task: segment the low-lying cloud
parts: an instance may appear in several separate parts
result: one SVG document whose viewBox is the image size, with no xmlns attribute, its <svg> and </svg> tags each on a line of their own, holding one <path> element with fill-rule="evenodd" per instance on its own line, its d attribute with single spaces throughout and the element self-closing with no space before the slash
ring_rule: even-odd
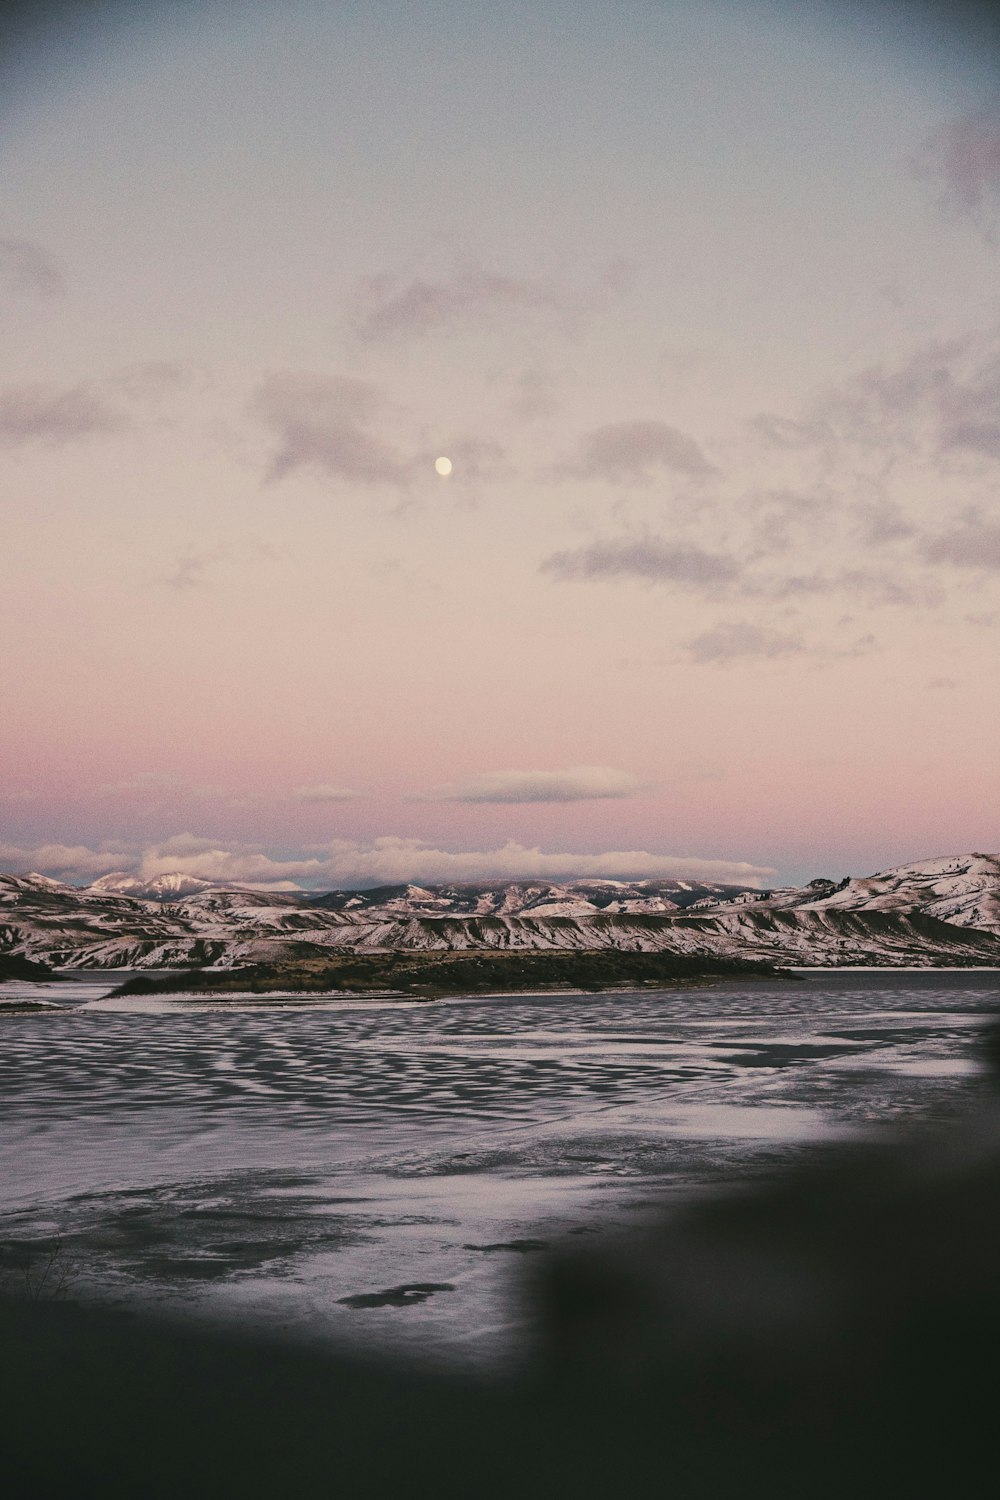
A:
<svg viewBox="0 0 1000 1500">
<path fill-rule="evenodd" d="M 104 850 L 50 844 L 31 849 L 0 844 L 0 867 L 12 873 L 36 872 L 72 883 L 83 883 L 117 870 L 150 879 L 174 872 L 214 881 L 286 888 L 289 881 L 308 888 L 360 888 L 392 883 L 585 878 L 671 878 L 766 886 L 776 870 L 744 862 L 658 854 L 643 850 L 578 853 L 548 852 L 512 841 L 493 851 L 445 851 L 415 839 L 385 836 L 368 843 L 336 840 L 303 858 L 273 858 L 255 847 L 221 848 L 212 841 L 185 834 L 142 850 L 111 846 Z"/>
<path fill-rule="evenodd" d="M 645 789 L 645 785 L 631 773 L 603 766 L 578 766 L 554 771 L 526 770 L 510 770 L 481 774 L 460 782 L 439 786 L 423 794 L 420 800 L 478 804 L 516 804 L 573 802 L 637 796 Z"/>
<path fill-rule="evenodd" d="M 308 786 L 299 786 L 293 793 L 294 800 L 301 802 L 318 804 L 342 802 L 360 799 L 362 793 L 352 789 L 329 784 L 319 784 Z"/>
</svg>

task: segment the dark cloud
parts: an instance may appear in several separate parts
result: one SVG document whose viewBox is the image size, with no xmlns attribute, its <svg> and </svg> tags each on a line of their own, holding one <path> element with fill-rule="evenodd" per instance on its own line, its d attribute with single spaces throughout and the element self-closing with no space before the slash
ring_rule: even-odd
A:
<svg viewBox="0 0 1000 1500">
<path fill-rule="evenodd" d="M 25 294 L 50 298 L 62 295 L 65 290 L 64 278 L 56 263 L 40 245 L 29 239 L 13 237 L 0 239 L 0 290 L 16 295 Z"/>
<path fill-rule="evenodd" d="M 948 217 L 967 217 L 992 239 L 995 232 L 1000 201 L 1000 101 L 1000 97 L 990 100 L 979 109 L 952 120 L 941 127 L 926 140 L 913 163 L 916 174 L 937 185 L 939 205 Z"/>
<path fill-rule="evenodd" d="M 926 559 L 933 563 L 951 564 L 958 567 L 1000 571 L 1000 522 L 985 518 L 977 508 L 970 508 L 962 517 L 959 524 L 927 540 L 921 549 Z"/>
<path fill-rule="evenodd" d="M 329 377 L 289 371 L 266 378 L 250 401 L 250 409 L 276 437 L 276 447 L 267 469 L 267 480 L 276 482 L 300 468 L 310 468 L 334 477 L 369 484 L 388 484 L 404 488 L 409 483 L 413 464 L 371 430 L 373 423 L 387 404 L 377 388 L 365 381 L 347 377 Z"/>
<path fill-rule="evenodd" d="M 581 437 L 576 456 L 556 466 L 552 473 L 558 478 L 599 479 L 614 483 L 649 483 L 656 473 L 665 471 L 703 478 L 715 471 L 694 439 L 663 421 L 640 419 L 602 425 Z"/>
<path fill-rule="evenodd" d="M 0 394 L 0 442 L 13 446 L 35 442 L 55 446 L 97 435 L 120 430 L 128 425 L 127 419 L 100 396 L 83 385 L 65 389 L 47 385 L 7 387 Z"/>
<path fill-rule="evenodd" d="M 737 562 L 724 554 L 707 551 L 693 544 L 672 544 L 654 536 L 634 539 L 599 540 L 582 547 L 551 554 L 540 563 L 540 570 L 560 580 L 597 580 L 617 578 L 633 578 L 649 583 L 675 583 L 710 588 L 729 583 L 738 577 L 740 570 Z"/>
<path fill-rule="evenodd" d="M 471 269 L 437 281 L 418 278 L 402 283 L 391 277 L 376 277 L 366 283 L 355 327 L 359 337 L 368 342 L 391 341 L 447 329 L 462 322 L 514 312 L 562 312 L 563 300 L 551 284 L 542 280 L 513 277 L 480 269 Z"/>
<path fill-rule="evenodd" d="M 773 659 L 804 653 L 807 647 L 801 637 L 748 622 L 732 621 L 724 622 L 686 642 L 686 648 L 694 661 L 701 663 L 730 661 L 743 658 Z"/>
</svg>

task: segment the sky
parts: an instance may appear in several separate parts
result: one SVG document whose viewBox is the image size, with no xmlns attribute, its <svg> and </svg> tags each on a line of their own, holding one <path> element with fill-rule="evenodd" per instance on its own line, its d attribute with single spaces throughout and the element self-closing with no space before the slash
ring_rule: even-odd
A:
<svg viewBox="0 0 1000 1500">
<path fill-rule="evenodd" d="M 1000 88 L 995 57 L 894 7 L 567 0 L 206 3 L 76 9 L 20 40 L 4 63 L 0 236 L 0 867 L 84 883 L 113 869 L 329 888 L 403 881 L 575 876 L 711 878 L 763 885 L 866 873 L 919 857 L 1000 847 L 997 735 L 1000 640 Z"/>
</svg>

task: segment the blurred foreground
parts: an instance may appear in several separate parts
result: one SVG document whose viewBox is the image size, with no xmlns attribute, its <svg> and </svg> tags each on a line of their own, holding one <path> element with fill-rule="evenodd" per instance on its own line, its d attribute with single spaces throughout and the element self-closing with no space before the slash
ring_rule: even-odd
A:
<svg viewBox="0 0 1000 1500">
<path fill-rule="evenodd" d="M 794 1167 L 769 1184 L 700 1200 L 650 1229 L 554 1256 L 535 1282 L 542 1343 L 536 1363 L 515 1378 L 489 1380 L 241 1336 L 214 1326 L 176 1326 L 139 1315 L 28 1300 L 0 1308 L 6 1472 L 15 1495 L 200 1496 L 462 1494 L 834 1495 L 972 1493 L 992 1456 L 1000 1298 L 996 1246 L 1000 1217 L 1000 1107 L 990 1102 L 960 1120 L 887 1143 L 856 1145 Z"/>
</svg>

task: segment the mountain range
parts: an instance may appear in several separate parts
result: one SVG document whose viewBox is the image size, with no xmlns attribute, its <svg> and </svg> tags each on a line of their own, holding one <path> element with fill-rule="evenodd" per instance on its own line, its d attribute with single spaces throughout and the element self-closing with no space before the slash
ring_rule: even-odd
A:
<svg viewBox="0 0 1000 1500">
<path fill-rule="evenodd" d="M 278 891 L 208 882 L 178 872 L 146 882 L 127 874 L 109 874 L 82 890 L 41 875 L 0 875 L 0 955 L 70 969 L 229 967 L 315 958 L 331 953 L 429 950 L 616 950 L 759 959 L 795 966 L 1000 966 L 1000 856 L 976 853 L 921 861 L 862 878 L 817 879 L 802 887 L 766 890 L 678 881 L 514 881 L 420 886 L 415 884 L 322 893 Z"/>
</svg>

